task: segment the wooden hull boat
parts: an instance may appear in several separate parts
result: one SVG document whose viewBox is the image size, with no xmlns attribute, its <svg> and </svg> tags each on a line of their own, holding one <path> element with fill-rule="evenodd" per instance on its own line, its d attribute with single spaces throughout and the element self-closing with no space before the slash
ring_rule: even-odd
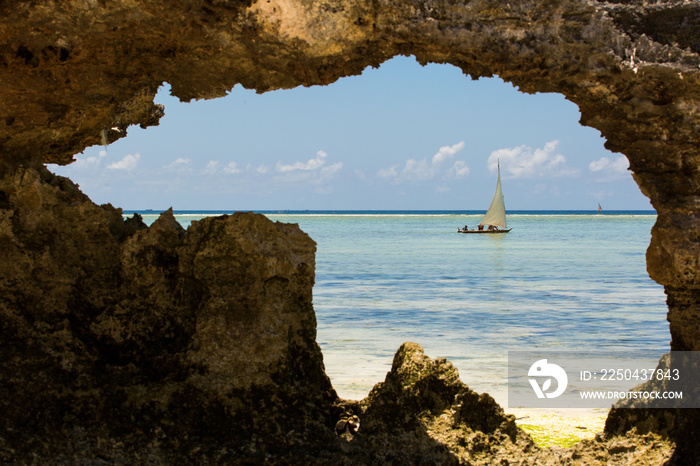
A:
<svg viewBox="0 0 700 466">
<path fill-rule="evenodd" d="M 513 229 L 511 228 L 507 229 L 501 230 L 471 230 L 458 229 L 458 233 L 473 234 L 498 234 L 507 233 Z"/>
</svg>

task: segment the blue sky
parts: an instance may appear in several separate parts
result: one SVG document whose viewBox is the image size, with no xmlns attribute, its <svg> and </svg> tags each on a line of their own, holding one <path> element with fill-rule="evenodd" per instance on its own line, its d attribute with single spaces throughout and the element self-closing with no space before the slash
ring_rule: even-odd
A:
<svg viewBox="0 0 700 466">
<path fill-rule="evenodd" d="M 125 209 L 227 210 L 330 209 L 486 210 L 496 184 L 496 159 L 500 159 L 504 196 L 508 210 L 594 209 L 598 201 L 607 210 L 652 209 L 629 174 L 626 157 L 607 151 L 597 130 L 580 126 L 578 107 L 556 94 L 525 95 L 497 78 L 474 81 L 450 65 L 421 66 L 411 57 L 396 57 L 377 69 L 367 68 L 361 76 L 344 78 L 328 86 L 275 91 L 260 95 L 237 86 L 223 99 L 182 103 L 169 95 L 169 85 L 162 87 L 155 101 L 165 105 L 165 115 L 157 128 L 129 127 L 128 136 L 106 147 L 97 146 L 86 149 L 70 167 L 49 166 L 50 170 L 73 179 L 96 203 L 109 203 Z"/>
</svg>

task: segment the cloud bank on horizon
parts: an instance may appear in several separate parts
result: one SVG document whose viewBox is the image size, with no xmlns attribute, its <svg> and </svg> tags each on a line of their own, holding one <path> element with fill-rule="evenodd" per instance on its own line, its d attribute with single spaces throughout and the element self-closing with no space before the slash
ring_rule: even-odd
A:
<svg viewBox="0 0 700 466">
<path fill-rule="evenodd" d="M 174 184 L 181 188 L 210 186 L 210 191 L 224 195 L 245 192 L 258 193 L 310 188 L 315 195 L 330 196 L 339 177 L 348 180 L 359 190 L 378 185 L 393 185 L 430 186 L 435 193 L 448 194 L 454 189 L 449 183 L 461 183 L 473 176 L 468 159 L 475 160 L 473 155 L 467 153 L 465 140 L 454 144 L 441 146 L 433 155 L 420 158 L 409 158 L 402 162 L 371 172 L 356 170 L 343 174 L 344 162 L 337 161 L 324 150 L 318 150 L 310 159 L 292 161 L 280 159 L 273 165 L 266 163 L 257 164 L 232 161 L 210 160 L 205 162 L 188 157 L 179 157 L 155 169 L 140 169 L 139 164 L 143 161 L 139 152 L 114 159 L 103 149 L 97 155 L 80 158 L 73 164 L 63 169 L 71 178 L 91 180 L 94 185 L 107 184 L 120 178 L 131 177 L 137 172 L 143 186 L 163 186 Z M 567 158 L 557 149 L 561 141 L 551 140 L 538 149 L 523 145 L 492 150 L 486 161 L 486 168 L 493 174 L 500 165 L 503 180 L 535 180 L 530 190 L 537 195 L 560 195 L 560 188 L 546 185 L 547 180 L 582 178 L 584 171 L 568 164 Z M 597 182 L 605 182 L 629 176 L 629 161 L 622 155 L 612 159 L 604 156 L 590 162 L 587 168 Z M 611 195 L 610 190 L 587 190 L 588 195 L 596 199 L 603 199 Z M 178 176 L 175 181 L 167 181 L 174 174 Z M 90 181 L 82 181 L 81 185 L 91 185 Z M 216 186 L 223 187 L 217 191 Z"/>
</svg>

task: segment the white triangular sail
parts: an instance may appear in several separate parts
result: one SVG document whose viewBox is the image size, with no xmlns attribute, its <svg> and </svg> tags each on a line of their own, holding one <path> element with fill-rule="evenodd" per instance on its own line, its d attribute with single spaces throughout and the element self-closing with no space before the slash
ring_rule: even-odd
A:
<svg viewBox="0 0 700 466">
<path fill-rule="evenodd" d="M 484 216 L 479 223 L 479 226 L 490 225 L 503 228 L 507 228 L 506 221 L 506 214 L 503 194 L 502 192 L 500 174 L 500 166 L 499 164 L 498 173 L 498 178 L 495 193 L 491 205 Z"/>
</svg>

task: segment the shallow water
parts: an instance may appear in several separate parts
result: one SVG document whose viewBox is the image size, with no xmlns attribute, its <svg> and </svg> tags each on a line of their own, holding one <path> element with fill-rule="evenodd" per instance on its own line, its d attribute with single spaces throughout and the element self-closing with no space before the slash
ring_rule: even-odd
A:
<svg viewBox="0 0 700 466">
<path fill-rule="evenodd" d="M 458 367 L 462 380 L 478 392 L 489 392 L 499 403 L 506 404 L 507 350 L 595 350 L 638 351 L 644 348 L 666 348 L 670 339 L 663 288 L 647 277 L 645 256 L 655 213 L 623 212 L 601 214 L 573 212 L 509 214 L 508 221 L 513 230 L 505 235 L 459 235 L 456 228 L 476 224 L 482 215 L 476 213 L 286 212 L 265 214 L 273 220 L 297 224 L 318 243 L 314 302 L 318 323 L 318 341 L 323 351 L 326 369 L 340 397 L 362 399 L 375 383 L 382 381 L 391 365 L 393 355 L 404 340 L 420 343 L 430 357 L 445 357 Z M 202 211 L 175 215 L 184 226 L 203 216 Z M 143 212 L 145 222 L 151 223 L 158 215 Z"/>
</svg>

